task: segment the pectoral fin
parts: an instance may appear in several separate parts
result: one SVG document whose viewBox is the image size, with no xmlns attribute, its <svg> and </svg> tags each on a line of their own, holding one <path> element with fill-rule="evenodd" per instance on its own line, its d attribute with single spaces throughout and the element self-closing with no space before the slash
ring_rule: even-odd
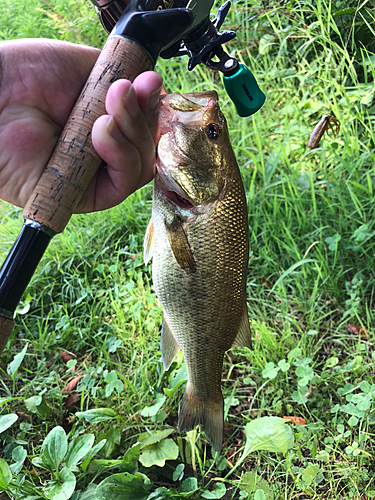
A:
<svg viewBox="0 0 375 500">
<path fill-rule="evenodd" d="M 178 217 L 175 217 L 173 221 L 170 223 L 165 222 L 165 225 L 170 245 L 174 255 L 177 261 L 181 268 L 188 272 L 196 272 L 196 265 L 192 251 L 181 221 Z"/>
<path fill-rule="evenodd" d="M 253 349 L 251 337 L 251 333 L 248 316 L 247 308 L 245 302 L 244 306 L 244 310 L 242 316 L 239 330 L 232 347 L 248 347 L 249 349 Z"/>
<path fill-rule="evenodd" d="M 152 216 L 147 227 L 144 240 L 144 261 L 147 266 L 148 263 L 153 256 L 154 246 L 155 233 L 154 228 L 153 221 Z"/>
<path fill-rule="evenodd" d="M 180 349 L 180 347 L 177 342 L 171 331 L 167 320 L 164 314 L 163 317 L 161 335 L 161 350 L 164 369 L 167 370 L 169 369 L 175 357 Z"/>
</svg>

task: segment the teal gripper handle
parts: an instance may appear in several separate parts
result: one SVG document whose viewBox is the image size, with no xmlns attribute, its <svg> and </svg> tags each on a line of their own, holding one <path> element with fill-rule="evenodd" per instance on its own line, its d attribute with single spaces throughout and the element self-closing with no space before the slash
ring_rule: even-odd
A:
<svg viewBox="0 0 375 500">
<path fill-rule="evenodd" d="M 223 76 L 224 86 L 229 96 L 235 105 L 238 115 L 242 117 L 246 117 L 251 115 L 258 111 L 263 105 L 266 98 L 264 93 L 260 89 L 254 76 L 246 66 L 241 63 L 240 62 L 238 71 L 233 76 Z"/>
</svg>

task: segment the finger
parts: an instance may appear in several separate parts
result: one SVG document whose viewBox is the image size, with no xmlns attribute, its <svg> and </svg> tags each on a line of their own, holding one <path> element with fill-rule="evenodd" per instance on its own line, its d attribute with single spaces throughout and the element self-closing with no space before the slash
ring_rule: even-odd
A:
<svg viewBox="0 0 375 500">
<path fill-rule="evenodd" d="M 133 83 L 134 88 L 139 106 L 143 112 L 148 126 L 155 143 L 156 144 L 159 139 L 158 114 L 158 107 L 160 92 L 163 82 L 161 76 L 157 73 L 153 71 L 148 71 L 137 76 Z M 116 106 L 121 98 L 125 97 L 130 87 L 130 82 L 126 80 L 122 80 L 119 82 L 115 82 L 108 91 L 106 102 L 107 111 L 110 115 L 114 106 Z"/>
<path fill-rule="evenodd" d="M 82 213 L 107 209 L 120 203 L 128 196 L 137 189 L 141 183 L 140 179 L 143 178 L 145 183 L 152 179 L 153 175 L 153 168 L 149 173 L 148 179 L 142 172 L 142 167 L 141 156 L 135 146 L 126 138 L 122 134 L 113 118 L 107 115 L 103 115 L 95 121 L 93 128 L 92 135 L 93 144 L 97 152 L 107 165 L 96 173 L 93 179 L 84 194 L 76 210 L 76 213 Z"/>
<path fill-rule="evenodd" d="M 118 128 L 124 137 L 138 150 L 142 166 L 141 179 L 141 183 L 144 183 L 142 176 L 149 179 L 154 170 L 155 154 L 155 145 L 148 121 L 153 113 L 157 115 L 156 109 L 149 113 L 144 113 L 140 106 L 134 86 L 129 84 L 127 80 L 121 80 L 114 83 L 111 88 L 111 94 L 108 95 L 106 105 L 108 114 L 112 116 Z M 119 169 L 121 165 L 108 164 Z"/>
<path fill-rule="evenodd" d="M 138 100 L 139 105 L 144 113 L 153 138 L 155 143 L 157 143 L 159 138 L 158 115 L 158 110 L 159 98 L 163 83 L 161 76 L 158 73 L 151 71 L 140 74 L 134 81 L 133 84 Z"/>
</svg>

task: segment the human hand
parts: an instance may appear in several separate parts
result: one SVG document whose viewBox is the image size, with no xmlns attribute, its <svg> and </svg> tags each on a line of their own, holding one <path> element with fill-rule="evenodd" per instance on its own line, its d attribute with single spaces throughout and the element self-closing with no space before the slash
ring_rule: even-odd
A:
<svg viewBox="0 0 375 500">
<path fill-rule="evenodd" d="M 47 163 L 70 112 L 100 52 L 96 49 L 54 40 L 19 40 L 0 43 L 0 198 L 20 207 L 25 205 Z M 76 210 L 81 213 L 107 209 L 121 202 L 131 193 L 151 180 L 155 172 L 155 145 L 158 139 L 158 119 L 157 106 L 162 80 L 156 72 L 147 72 L 138 76 L 132 84 L 126 80 L 119 80 L 110 87 L 106 101 L 107 115 L 102 116 L 95 122 L 92 134 L 93 146 L 107 165 L 98 171 L 84 194 Z"/>
</svg>

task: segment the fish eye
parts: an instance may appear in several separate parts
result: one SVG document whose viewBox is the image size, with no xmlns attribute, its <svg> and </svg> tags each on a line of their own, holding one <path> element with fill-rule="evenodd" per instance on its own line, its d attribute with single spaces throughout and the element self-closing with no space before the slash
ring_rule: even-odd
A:
<svg viewBox="0 0 375 500">
<path fill-rule="evenodd" d="M 221 134 L 221 130 L 219 126 L 217 124 L 213 123 L 206 125 L 206 132 L 210 140 L 215 140 L 219 138 Z"/>
</svg>

